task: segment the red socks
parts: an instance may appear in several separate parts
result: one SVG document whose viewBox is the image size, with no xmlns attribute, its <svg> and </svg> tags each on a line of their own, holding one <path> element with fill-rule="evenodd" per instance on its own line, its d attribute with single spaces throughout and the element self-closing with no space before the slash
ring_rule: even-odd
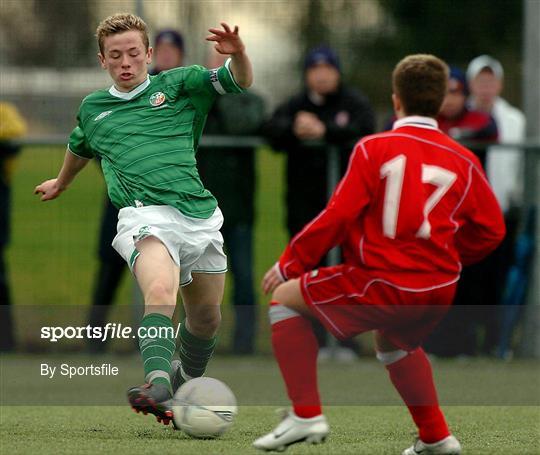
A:
<svg viewBox="0 0 540 455">
<path fill-rule="evenodd" d="M 420 347 L 402 359 L 386 366 L 392 382 L 407 406 L 419 430 L 419 437 L 423 442 L 431 443 L 439 441 L 450 435 L 445 419 L 439 406 L 430 363 L 423 350 Z"/>
<path fill-rule="evenodd" d="M 317 364 L 318 344 L 312 329 L 311 323 L 305 318 L 301 316 L 296 316 L 273 323 L 271 327 L 272 331 L 272 343 L 275 357 L 278 363 L 287 388 L 288 395 L 293 404 L 293 408 L 296 415 L 303 418 L 310 418 L 322 414 L 317 381 Z"/>
<path fill-rule="evenodd" d="M 318 344 L 309 321 L 300 315 L 278 320 L 272 324 L 272 343 L 275 357 L 279 365 L 295 414 L 303 418 L 310 418 L 322 414 L 317 379 L 317 364 Z M 419 430 L 420 439 L 427 443 L 439 442 L 450 434 L 444 417 L 439 407 L 430 363 L 423 350 L 419 348 L 401 359 L 386 366 L 391 380 L 407 406 Z"/>
</svg>

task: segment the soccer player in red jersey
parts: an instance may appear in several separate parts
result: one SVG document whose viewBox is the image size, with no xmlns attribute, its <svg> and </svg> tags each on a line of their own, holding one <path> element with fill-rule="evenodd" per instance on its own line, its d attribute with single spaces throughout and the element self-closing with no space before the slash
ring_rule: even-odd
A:
<svg viewBox="0 0 540 455">
<path fill-rule="evenodd" d="M 447 89 L 448 66 L 432 55 L 411 55 L 399 62 L 393 73 L 393 105 L 397 118 L 392 131 L 364 137 L 355 147 L 346 173 L 325 209 L 290 242 L 277 264 L 268 271 L 263 280 L 263 291 L 273 293 L 269 313 L 272 326 L 272 344 L 293 408 L 272 432 L 256 440 L 253 446 L 263 450 L 280 450 L 297 442 L 319 443 L 326 438 L 329 428 L 321 409 L 316 372 L 317 345 L 309 319 L 316 318 L 338 338 L 346 338 L 368 331 L 375 331 L 376 356 L 387 369 L 392 382 L 407 406 L 419 431 L 418 441 L 403 454 L 461 454 L 460 443 L 450 432 L 438 402 L 430 364 L 421 346 L 423 340 L 443 317 L 452 301 L 462 265 L 479 261 L 499 244 L 506 231 L 501 211 L 478 160 L 474 154 L 440 131 L 435 120 Z M 311 270 L 329 250 L 337 244 L 344 248 L 344 264 Z"/>
</svg>

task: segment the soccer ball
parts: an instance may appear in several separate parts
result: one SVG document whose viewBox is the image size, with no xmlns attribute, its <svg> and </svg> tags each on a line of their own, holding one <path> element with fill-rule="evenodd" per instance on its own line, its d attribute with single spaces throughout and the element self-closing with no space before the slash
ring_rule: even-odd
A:
<svg viewBox="0 0 540 455">
<path fill-rule="evenodd" d="M 237 413 L 237 405 L 235 396 L 227 385 L 217 379 L 206 377 L 200 377 L 187 381 L 178 389 L 173 398 L 173 417 L 175 426 L 194 438 L 215 438 L 223 434 L 232 426 L 234 418 Z"/>
</svg>

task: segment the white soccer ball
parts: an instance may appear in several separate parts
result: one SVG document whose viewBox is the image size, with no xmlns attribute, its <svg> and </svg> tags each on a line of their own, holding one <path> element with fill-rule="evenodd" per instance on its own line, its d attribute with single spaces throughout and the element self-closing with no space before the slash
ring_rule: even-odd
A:
<svg viewBox="0 0 540 455">
<path fill-rule="evenodd" d="M 187 381 L 178 389 L 173 398 L 173 417 L 175 426 L 194 438 L 215 438 L 226 432 L 232 425 L 237 412 L 236 398 L 228 386 L 216 379 L 207 377 L 200 377 Z"/>
</svg>

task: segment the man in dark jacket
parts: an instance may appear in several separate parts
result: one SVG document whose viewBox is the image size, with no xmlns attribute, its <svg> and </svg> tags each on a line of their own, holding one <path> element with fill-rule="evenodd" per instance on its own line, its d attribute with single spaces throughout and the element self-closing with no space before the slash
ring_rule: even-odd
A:
<svg viewBox="0 0 540 455">
<path fill-rule="evenodd" d="M 327 144 L 338 146 L 340 158 L 341 177 L 346 169 L 353 146 L 360 138 L 374 132 L 374 116 L 372 108 L 365 96 L 343 85 L 341 78 L 340 62 L 336 53 L 329 47 L 321 46 L 311 50 L 306 57 L 304 63 L 305 89 L 282 105 L 278 107 L 266 128 L 266 134 L 273 148 L 284 151 L 287 155 L 287 190 L 286 194 L 287 214 L 287 228 L 291 238 L 295 235 L 326 206 L 327 199 L 327 165 L 328 161 Z M 316 140 L 322 145 L 312 145 Z"/>
<path fill-rule="evenodd" d="M 233 279 L 233 298 L 235 319 L 232 346 L 232 352 L 236 354 L 249 354 L 255 352 L 256 304 L 253 277 L 253 235 L 255 184 L 255 147 L 240 146 L 227 148 L 201 146 L 197 155 L 198 170 L 205 185 L 217 199 L 224 216 L 224 223 L 221 231 L 223 235 Z M 264 121 L 265 107 L 263 99 L 254 93 L 250 91 L 233 96 L 225 95 L 218 98 L 209 113 L 203 135 L 247 136 L 259 134 Z M 218 53 L 213 53 L 207 67 L 217 67 L 223 64 L 223 59 Z"/>
<path fill-rule="evenodd" d="M 322 46 L 309 51 L 304 63 L 306 89 L 277 108 L 266 129 L 266 133 L 271 144 L 276 150 L 284 150 L 287 154 L 287 227 L 291 238 L 325 206 L 327 200 L 326 187 L 327 159 L 326 146 L 311 146 L 310 141 L 321 141 L 338 146 L 340 151 L 341 170 L 345 169 L 354 143 L 362 137 L 374 132 L 374 115 L 368 100 L 361 94 L 344 86 L 341 81 L 340 63 L 336 54 L 332 49 Z"/>
</svg>

